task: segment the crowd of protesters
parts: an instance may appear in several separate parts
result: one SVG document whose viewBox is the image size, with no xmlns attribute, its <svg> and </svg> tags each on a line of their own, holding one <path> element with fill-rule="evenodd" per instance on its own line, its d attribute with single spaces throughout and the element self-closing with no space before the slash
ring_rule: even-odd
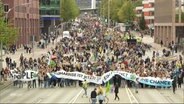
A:
<svg viewBox="0 0 184 104">
<path fill-rule="evenodd" d="M 78 82 L 73 80 L 60 78 L 49 78 L 47 73 L 55 72 L 60 70 L 64 70 L 68 72 L 76 71 L 91 75 L 95 75 L 100 76 L 109 71 L 120 70 L 132 73 L 136 73 L 139 77 L 145 77 L 152 76 L 150 77 L 169 78 L 175 79 L 176 83 L 179 88 L 183 82 L 184 74 L 184 65 L 183 58 L 180 54 L 179 58 L 173 59 L 169 59 L 170 55 L 165 53 L 173 50 L 163 50 L 163 53 L 153 51 L 153 56 L 148 56 L 144 60 L 143 57 L 147 51 L 151 51 L 147 44 L 140 43 L 134 44 L 128 43 L 122 38 L 127 34 L 131 38 L 133 34 L 127 33 L 123 33 L 117 30 L 110 29 L 105 26 L 96 18 L 84 18 L 77 22 L 79 24 L 75 29 L 70 31 L 71 38 L 63 38 L 49 51 L 47 55 L 42 55 L 41 57 L 33 59 L 34 58 L 25 58 L 23 54 L 20 57 L 20 63 L 12 62 L 12 59 L 7 57 L 6 62 L 8 67 L 1 71 L 1 75 L 3 78 L 7 78 L 7 76 L 10 76 L 10 70 L 16 69 L 16 73 L 22 73 L 26 70 L 30 69 L 33 70 L 38 71 L 38 81 L 34 80 L 31 82 L 29 82 L 29 87 L 45 87 L 43 88 L 53 87 L 57 85 L 60 87 L 69 86 L 76 86 Z M 111 80 L 115 86 L 118 82 L 119 88 L 122 84 L 122 79 L 120 76 L 116 76 Z M 48 36 L 46 35 L 43 36 L 46 43 L 54 40 L 57 38 L 52 34 Z M 56 65 L 48 65 L 49 58 L 47 57 L 50 55 L 53 57 L 52 60 Z M 19 83 L 19 87 L 23 87 L 22 82 L 17 80 L 13 82 L 16 87 Z M 133 81 L 125 81 L 129 87 L 132 87 Z M 39 47 L 45 48 L 47 46 L 41 44 L 43 43 L 39 43 Z M 165 60 L 159 60 L 159 57 L 164 57 Z M 139 84 L 142 87 L 148 87 L 147 85 Z M 79 85 L 83 85 L 80 82 Z"/>
</svg>

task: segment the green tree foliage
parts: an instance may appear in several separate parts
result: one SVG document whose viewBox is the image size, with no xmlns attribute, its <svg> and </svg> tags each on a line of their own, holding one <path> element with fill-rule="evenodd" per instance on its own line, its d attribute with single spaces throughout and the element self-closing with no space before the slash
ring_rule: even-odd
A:
<svg viewBox="0 0 184 104">
<path fill-rule="evenodd" d="M 122 22 L 130 22 L 134 20 L 135 16 L 134 8 L 132 2 L 128 0 L 129 1 L 125 1 L 122 6 L 118 13 L 119 20 Z"/>
<path fill-rule="evenodd" d="M 115 21 L 119 21 L 118 14 L 117 14 L 122 5 L 124 1 L 125 0 L 102 0 L 101 3 L 100 9 L 101 13 L 102 16 L 106 18 L 108 18 L 108 9 L 110 13 L 110 18 Z"/>
<path fill-rule="evenodd" d="M 181 22 L 184 22 L 184 12 L 182 12 L 181 15 Z M 176 14 L 176 15 L 175 19 L 176 17 L 175 21 L 178 22 L 179 22 L 179 14 Z"/>
<path fill-rule="evenodd" d="M 144 16 L 142 15 L 140 20 L 139 21 L 139 26 L 141 30 L 145 30 L 146 28 L 146 22 Z"/>
<path fill-rule="evenodd" d="M 60 4 L 61 2 L 60 6 L 61 4 L 61 11 L 60 15 L 61 13 L 61 17 L 65 23 L 66 22 L 67 22 L 71 20 L 76 18 L 79 14 L 80 11 L 78 6 L 76 2 L 76 0 L 61 0 Z"/>
<path fill-rule="evenodd" d="M 15 28 L 11 26 L 6 23 L 5 18 L 4 7 L 1 0 L 0 1 L 0 41 L 2 41 L 4 45 L 10 45 L 14 43 L 14 41 L 16 41 L 18 36 L 18 32 L 16 28 L 15 30 Z"/>
<path fill-rule="evenodd" d="M 110 15 L 112 16 L 110 18 L 115 21 L 118 21 L 119 23 L 119 18 L 118 13 L 122 5 L 125 0 L 112 0 L 110 4 L 111 4 L 110 7 L 112 7 L 110 14 L 111 13 Z"/>
<path fill-rule="evenodd" d="M 137 0 L 133 3 L 134 7 L 135 8 L 138 6 L 142 6 L 142 1 L 144 0 Z"/>
<path fill-rule="evenodd" d="M 108 17 L 108 6 L 110 9 L 110 19 L 117 22 L 124 22 L 124 19 L 122 18 L 126 17 L 128 18 L 129 17 L 131 18 L 127 20 L 133 20 L 135 16 L 134 9 L 134 4 L 135 6 L 134 2 L 132 2 L 129 0 L 103 0 L 101 1 L 100 10 L 101 16 L 107 19 Z M 128 17 L 123 15 L 125 14 L 127 15 L 125 12 L 130 12 L 128 13 Z M 137 3 L 136 1 L 135 3 Z M 122 12 L 123 14 L 121 14 Z M 129 6 L 131 7 L 128 7 Z M 133 16 L 130 16 L 131 15 Z"/>
</svg>

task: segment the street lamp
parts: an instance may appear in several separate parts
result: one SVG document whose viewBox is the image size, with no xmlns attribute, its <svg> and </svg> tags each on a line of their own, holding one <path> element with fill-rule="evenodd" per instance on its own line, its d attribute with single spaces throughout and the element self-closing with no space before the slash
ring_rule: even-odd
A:
<svg viewBox="0 0 184 104">
<path fill-rule="evenodd" d="M 17 5 L 9 9 L 8 10 L 6 13 L 6 23 L 8 23 L 8 20 L 7 22 L 8 18 L 8 14 L 15 8 L 21 6 L 28 5 L 32 3 L 25 3 L 23 4 Z"/>
<path fill-rule="evenodd" d="M 110 28 L 110 1 L 112 0 L 108 0 L 108 28 Z"/>
</svg>

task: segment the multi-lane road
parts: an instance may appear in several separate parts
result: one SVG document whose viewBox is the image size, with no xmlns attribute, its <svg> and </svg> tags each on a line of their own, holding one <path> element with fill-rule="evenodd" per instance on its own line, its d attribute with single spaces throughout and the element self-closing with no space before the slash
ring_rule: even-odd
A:
<svg viewBox="0 0 184 104">
<path fill-rule="evenodd" d="M 82 97 L 82 94 L 85 92 L 79 87 L 71 87 L 65 88 L 67 87 L 61 88 L 49 88 L 45 89 L 43 88 L 27 89 L 26 87 L 22 88 L 17 88 L 12 86 L 10 87 L 0 91 L 0 103 L 65 103 L 69 104 L 82 103 L 90 103 L 89 100 L 89 96 L 88 98 L 84 97 Z M 183 103 L 184 101 L 184 91 L 182 88 L 178 89 L 177 88 L 176 94 L 174 94 L 172 93 L 172 89 L 139 89 L 139 94 L 135 93 L 134 89 L 124 88 L 120 88 L 120 92 L 119 94 L 120 98 L 119 102 L 118 100 L 114 100 L 114 93 L 110 93 L 106 95 L 109 99 L 109 103 Z M 95 88 L 93 87 L 89 87 L 88 90 L 88 97 L 90 94 L 90 92 Z"/>
</svg>

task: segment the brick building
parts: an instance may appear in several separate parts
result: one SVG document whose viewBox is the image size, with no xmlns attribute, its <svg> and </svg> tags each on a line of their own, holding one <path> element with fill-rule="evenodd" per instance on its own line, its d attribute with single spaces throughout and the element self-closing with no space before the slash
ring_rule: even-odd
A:
<svg viewBox="0 0 184 104">
<path fill-rule="evenodd" d="M 39 38 L 40 32 L 39 9 L 39 0 L 2 0 L 3 3 L 5 8 L 6 18 L 8 19 L 8 23 L 17 28 L 19 32 L 19 34 L 18 41 L 14 43 L 19 47 L 24 44 L 31 44 L 32 42 L 32 38 L 34 35 L 35 39 L 37 39 Z"/>
<path fill-rule="evenodd" d="M 136 7 L 136 13 L 137 19 L 138 21 L 140 17 L 141 19 L 142 14 L 144 16 L 146 23 L 147 27 L 149 28 L 153 28 L 154 20 L 154 12 L 155 8 L 154 10 L 154 4 L 155 0 L 143 0 L 142 2 L 142 6 L 140 6 Z"/>
</svg>

